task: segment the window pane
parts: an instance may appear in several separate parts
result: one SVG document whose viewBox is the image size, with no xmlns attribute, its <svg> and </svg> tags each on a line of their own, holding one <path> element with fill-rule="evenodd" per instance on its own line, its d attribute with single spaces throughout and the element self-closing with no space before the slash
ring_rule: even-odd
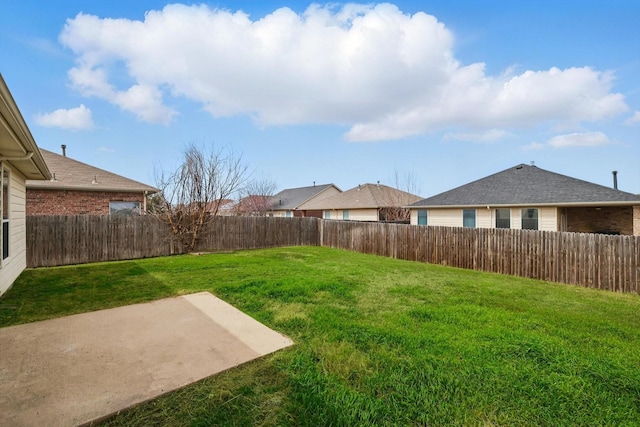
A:
<svg viewBox="0 0 640 427">
<path fill-rule="evenodd" d="M 463 227 L 475 228 L 476 226 L 476 210 L 474 209 L 466 209 L 464 210 L 463 211 Z"/>
<path fill-rule="evenodd" d="M 427 210 L 418 210 L 418 225 L 427 225 Z"/>
<path fill-rule="evenodd" d="M 522 229 L 538 230 L 538 209 L 522 209 Z"/>
<path fill-rule="evenodd" d="M 324 213 L 324 219 L 330 219 L 331 215 L 331 211 L 329 210 L 325 210 Z"/>
<path fill-rule="evenodd" d="M 349 218 L 349 210 L 343 210 L 343 218 L 344 220 L 348 220 Z"/>
<path fill-rule="evenodd" d="M 9 222 L 7 221 L 3 221 L 2 224 L 2 259 L 6 259 L 9 255 Z"/>
<path fill-rule="evenodd" d="M 510 228 L 510 209 L 502 208 L 500 209 L 496 209 L 496 225 L 495 223 L 496 228 Z"/>
<path fill-rule="evenodd" d="M 118 201 L 116 202 L 110 202 L 110 215 L 134 215 L 140 214 L 140 202 L 130 202 Z"/>
<path fill-rule="evenodd" d="M 9 172 L 7 169 L 3 169 L 0 178 L 2 184 L 1 188 L 2 194 L 2 203 L 1 207 L 2 211 L 2 260 L 8 258 L 9 254 L 9 213 L 10 209 L 9 204 Z"/>
<path fill-rule="evenodd" d="M 4 169 L 2 175 L 2 220 L 9 220 L 9 171 L 6 169 Z"/>
</svg>

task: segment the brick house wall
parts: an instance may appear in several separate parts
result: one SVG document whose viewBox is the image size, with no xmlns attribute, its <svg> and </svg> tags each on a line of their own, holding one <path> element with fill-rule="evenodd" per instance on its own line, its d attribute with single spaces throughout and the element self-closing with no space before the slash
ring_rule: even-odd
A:
<svg viewBox="0 0 640 427">
<path fill-rule="evenodd" d="M 598 208 L 592 207 L 566 208 L 567 220 L 567 231 L 572 232 L 588 233 L 599 232 L 617 233 L 627 235 L 640 235 L 640 217 L 640 211 L 638 206 L 634 207 L 629 206 L 627 207 L 604 207 Z"/>
<path fill-rule="evenodd" d="M 144 206 L 144 193 L 89 191 L 57 190 L 27 189 L 26 196 L 26 215 L 109 215 L 109 202 L 114 201 L 140 202 L 140 206 Z"/>
</svg>

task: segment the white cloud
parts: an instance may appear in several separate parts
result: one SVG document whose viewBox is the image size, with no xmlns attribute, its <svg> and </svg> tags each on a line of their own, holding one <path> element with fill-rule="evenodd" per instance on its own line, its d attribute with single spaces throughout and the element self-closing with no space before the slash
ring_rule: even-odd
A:
<svg viewBox="0 0 640 427">
<path fill-rule="evenodd" d="M 469 142 L 492 142 L 509 137 L 513 136 L 512 134 L 504 130 L 500 129 L 491 129 L 483 132 L 473 133 L 464 133 L 460 132 L 448 133 L 444 135 L 444 140 L 453 140 Z"/>
<path fill-rule="evenodd" d="M 531 143 L 525 146 L 523 146 L 523 150 L 528 151 L 538 150 L 544 148 L 545 146 L 546 145 L 541 143 L 535 142 L 531 142 Z"/>
<path fill-rule="evenodd" d="M 25 44 L 31 48 L 35 50 L 50 56 L 59 57 L 65 57 L 66 55 L 61 49 L 60 45 L 48 39 L 42 38 L 30 38 L 25 40 Z"/>
<path fill-rule="evenodd" d="M 632 117 L 627 120 L 626 123 L 629 124 L 635 124 L 640 123 L 640 111 L 635 111 Z"/>
<path fill-rule="evenodd" d="M 502 129 L 564 123 L 577 124 L 609 117 L 628 110 L 623 95 L 611 92 L 613 75 L 586 67 L 537 71 L 488 76 L 482 63 L 463 65 L 453 57 L 453 34 L 434 17 L 421 12 L 408 16 L 392 4 L 328 6 L 311 5 L 302 15 L 283 7 L 255 21 L 244 13 L 209 8 L 205 5 L 191 6 L 172 4 L 159 11 L 148 11 L 143 22 L 124 19 L 102 19 L 85 13 L 68 20 L 59 40 L 76 54 L 76 66 L 68 72 L 72 86 L 86 96 L 100 97 L 148 122 L 169 123 L 177 113 L 164 102 L 172 97 L 184 97 L 199 103 L 214 117 L 248 115 L 261 125 L 324 123 L 350 126 L 345 136 L 348 140 L 379 140 L 400 138 L 457 125 L 481 130 Z"/>
<path fill-rule="evenodd" d="M 162 94 L 158 86 L 137 84 L 124 91 L 117 91 L 107 80 L 107 71 L 102 68 L 75 67 L 70 70 L 68 74 L 74 87 L 85 96 L 94 96 L 105 99 L 126 111 L 132 112 L 141 120 L 153 123 L 169 124 L 176 112 L 162 104 Z"/>
<path fill-rule="evenodd" d="M 563 135 L 560 135 L 553 137 L 547 141 L 547 145 L 548 145 L 554 148 L 579 147 L 591 147 L 607 145 L 611 144 L 612 142 L 603 132 L 586 132 L 584 133 L 575 133 Z"/>
<path fill-rule="evenodd" d="M 35 116 L 35 123 L 44 127 L 55 127 L 72 130 L 86 130 L 94 127 L 91 110 L 82 103 L 79 107 L 70 109 L 59 109 L 49 113 L 39 114 Z"/>
</svg>

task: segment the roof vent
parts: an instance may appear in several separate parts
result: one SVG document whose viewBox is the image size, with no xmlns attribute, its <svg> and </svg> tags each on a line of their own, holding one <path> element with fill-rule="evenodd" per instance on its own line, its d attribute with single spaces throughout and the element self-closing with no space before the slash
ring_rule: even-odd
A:
<svg viewBox="0 0 640 427">
<path fill-rule="evenodd" d="M 95 176 L 94 174 L 94 180 L 93 178 L 92 184 L 96 184 L 98 183 L 97 178 L 96 174 Z"/>
<path fill-rule="evenodd" d="M 63 144 L 61 146 L 62 152 L 62 154 L 65 158 L 66 156 L 66 146 L 67 145 Z"/>
<path fill-rule="evenodd" d="M 619 190 L 618 189 L 617 175 L 618 171 L 612 171 L 613 177 L 613 187 L 615 190 Z"/>
</svg>

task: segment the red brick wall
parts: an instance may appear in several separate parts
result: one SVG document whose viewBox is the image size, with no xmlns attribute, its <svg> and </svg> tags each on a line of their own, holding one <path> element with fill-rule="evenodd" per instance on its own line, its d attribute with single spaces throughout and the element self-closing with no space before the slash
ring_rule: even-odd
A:
<svg viewBox="0 0 640 427">
<path fill-rule="evenodd" d="M 588 233 L 597 232 L 615 232 L 626 235 L 630 235 L 634 234 L 634 207 L 606 207 L 596 208 L 592 207 L 576 208 L 567 208 L 567 231 L 574 232 Z"/>
<path fill-rule="evenodd" d="M 27 189 L 26 215 L 109 215 L 109 201 L 135 201 L 140 202 L 142 207 L 144 197 L 142 193 L 113 192 L 58 190 Z"/>
</svg>

